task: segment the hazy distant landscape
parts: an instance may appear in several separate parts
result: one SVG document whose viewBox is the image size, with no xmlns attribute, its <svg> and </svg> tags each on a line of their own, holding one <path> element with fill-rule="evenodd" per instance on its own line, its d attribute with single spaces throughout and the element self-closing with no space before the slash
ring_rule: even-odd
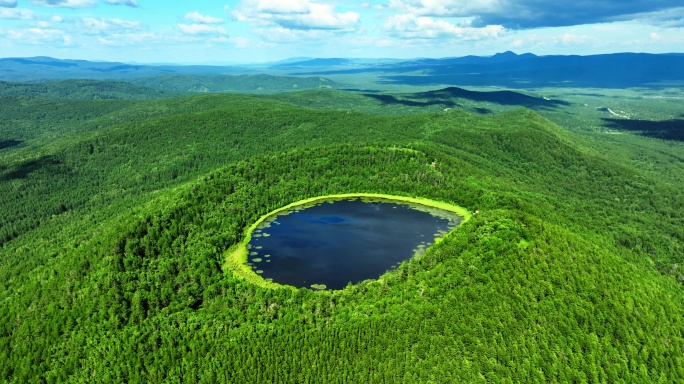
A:
<svg viewBox="0 0 684 384">
<path fill-rule="evenodd" d="M 510 348 L 535 348 L 540 354 L 555 353 L 529 340 L 546 340 L 565 345 L 565 357 L 578 360 L 578 370 L 567 370 L 562 359 L 538 365 L 552 381 L 576 377 L 645 379 L 657 374 L 675 379 L 679 374 L 664 367 L 680 360 L 682 307 L 683 172 L 681 90 L 664 83 L 613 89 L 602 79 L 579 78 L 574 86 L 539 86 L 546 73 L 528 87 L 505 87 L 509 80 L 470 87 L 428 83 L 446 67 L 437 61 L 414 77 L 422 81 L 387 82 L 400 66 L 359 68 L 356 82 L 336 66 L 294 75 L 299 66 L 253 74 L 219 74 L 181 67 L 173 74 L 154 74 L 158 67 L 140 68 L 141 78 L 113 63 L 91 81 L 92 62 L 62 67 L 58 59 L 48 64 L 68 71 L 44 71 L 32 59 L 24 62 L 23 82 L 0 82 L 0 138 L 2 209 L 3 378 L 12 382 L 44 375 L 58 381 L 80 380 L 89 370 L 113 380 L 166 381 L 181 374 L 174 358 L 194 350 L 190 375 L 244 381 L 278 377 L 287 381 L 300 377 L 365 377 L 363 364 L 403 355 L 398 370 L 374 371 L 374 378 L 425 374 L 422 368 L 407 370 L 407 363 L 418 358 L 416 346 L 437 345 L 472 360 L 474 369 L 442 375 L 458 381 L 490 365 L 483 355 L 510 356 L 510 365 L 500 365 L 494 377 L 530 377 L 531 371 L 519 371 Z M 222 258 L 241 238 L 244 228 L 266 212 L 304 198 L 347 192 L 367 192 L 435 199 L 455 203 L 481 213 L 451 232 L 440 243 L 375 279 L 331 291 L 260 287 L 256 273 L 246 281 Z M 342 366 L 304 372 L 269 351 L 297 351 L 299 361 L 316 361 L 321 354 L 346 361 Z M 532 318 L 550 324 L 529 334 L 507 335 L 506 342 L 473 348 L 472 337 L 485 341 Z M 583 365 L 587 358 L 602 361 L 610 356 L 636 364 L 596 370 Z M 456 361 L 435 352 L 429 363 L 452 369 Z M 241 360 L 258 352 L 259 363 L 290 367 L 282 372 Z M 446 324 L 459 330 L 459 337 L 424 332 L 420 329 L 445 329 Z M 341 344 L 365 350 L 362 360 L 332 346 Z M 496 68 L 501 56 L 477 59 Z M 187 323 L 203 324 L 203 331 L 185 331 Z M 650 345 L 647 360 L 635 346 Z M 346 367 L 355 367 L 351 376 L 337 376 Z M 423 317 L 423 311 L 440 311 L 440 316 Z M 49 72 L 52 79 L 30 77 Z M 129 370 L 129 363 L 147 368 Z M 626 302 L 642 309 L 629 311 Z"/>
<path fill-rule="evenodd" d="M 684 381 L 684 56 L 680 51 L 684 9 L 674 2 L 630 3 L 604 0 L 591 9 L 580 3 L 413 1 L 350 2 L 245 0 L 197 5 L 128 0 L 0 1 L 0 228 L 0 381 L 10 383 L 112 382 L 285 383 L 590 383 L 675 383 Z"/>
<path fill-rule="evenodd" d="M 260 65 L 238 67 L 133 65 L 118 63 L 58 60 L 47 57 L 19 59 L 0 59 L 0 80 L 25 81 L 42 81 L 73 78 L 129 80 L 139 84 L 158 86 L 155 82 L 162 83 L 187 76 L 197 76 L 208 84 L 221 80 L 215 75 L 232 76 L 264 73 L 284 75 L 333 77 L 343 75 L 354 75 L 366 79 L 374 79 L 373 83 L 385 85 L 424 85 L 496 86 L 512 88 L 557 87 L 602 88 L 644 88 L 681 87 L 684 83 L 684 56 L 676 54 L 637 54 L 629 53 L 583 56 L 538 56 L 530 54 L 518 55 L 510 51 L 487 57 L 468 56 L 454 58 L 395 61 L 387 63 L 353 59 L 313 59 L 266 66 Z M 214 88 L 215 91 L 231 89 Z M 246 88 L 234 90 L 251 90 Z M 239 80 L 239 76 L 232 79 Z"/>
</svg>

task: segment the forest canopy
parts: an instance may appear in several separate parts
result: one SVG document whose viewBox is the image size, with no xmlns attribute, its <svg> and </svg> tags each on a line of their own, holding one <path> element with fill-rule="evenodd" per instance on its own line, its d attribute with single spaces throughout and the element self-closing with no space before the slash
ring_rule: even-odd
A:
<svg viewBox="0 0 684 384">
<path fill-rule="evenodd" d="M 406 114 L 401 104 L 388 107 L 400 112 L 368 114 L 334 106 L 335 98 L 324 100 L 330 105 L 316 110 L 277 100 L 298 101 L 297 93 L 287 96 L 199 95 L 149 100 L 72 100 L 10 96 L 1 97 L 0 158 L 0 379 L 7 382 L 525 382 L 678 382 L 684 378 L 684 199 L 682 173 L 669 172 L 678 144 L 630 135 L 627 147 L 602 139 L 599 151 L 594 136 L 573 132 L 526 108 L 481 115 L 458 109 Z M 252 284 L 225 267 L 227 250 L 244 239 L 245 229 L 264 214 L 298 200 L 341 193 L 374 193 L 433 199 L 479 212 L 417 258 L 410 259 L 381 277 L 331 292 L 305 289 L 273 289 Z M 330 94 L 347 106 L 344 92 Z"/>
</svg>

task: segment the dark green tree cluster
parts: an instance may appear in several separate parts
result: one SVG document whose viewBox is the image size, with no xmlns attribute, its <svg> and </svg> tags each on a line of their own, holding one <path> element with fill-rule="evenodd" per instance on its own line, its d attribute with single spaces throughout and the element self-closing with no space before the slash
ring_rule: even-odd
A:
<svg viewBox="0 0 684 384">
<path fill-rule="evenodd" d="M 94 115 L 66 136 L 44 146 L 45 134 L 36 133 L 30 146 L 3 149 L 0 177 L 0 241 L 0 380 L 10 382 L 676 382 L 684 380 L 684 293 L 682 272 L 684 197 L 679 186 L 627 165 L 617 163 L 581 144 L 581 139 L 526 109 L 488 117 L 459 112 L 391 117 L 311 110 L 256 97 L 215 95 L 131 103 L 98 112 L 93 102 Z M 291 202 L 315 196 L 354 192 L 380 193 L 431 198 L 481 211 L 420 257 L 408 260 L 380 278 L 335 291 L 260 288 L 235 276 L 225 265 L 226 252 L 244 236 L 244 230 L 262 215 Z"/>
</svg>

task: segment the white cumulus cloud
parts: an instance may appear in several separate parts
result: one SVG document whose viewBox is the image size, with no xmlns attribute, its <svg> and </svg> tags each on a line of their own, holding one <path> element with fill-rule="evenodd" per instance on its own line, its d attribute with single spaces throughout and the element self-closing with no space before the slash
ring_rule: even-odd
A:
<svg viewBox="0 0 684 384">
<path fill-rule="evenodd" d="M 112 31 L 124 31 L 137 30 L 141 28 L 140 22 L 123 20 L 114 18 L 108 19 L 104 18 L 84 17 L 80 20 L 84 28 L 84 32 L 98 33 Z"/>
<path fill-rule="evenodd" d="M 319 3 L 309 0 L 279 1 L 281 0 L 242 0 L 237 6 L 235 10 L 231 12 L 235 20 L 250 23 L 257 26 L 265 27 L 269 26 L 297 30 L 354 30 L 359 26 L 360 16 L 357 12 L 337 12 L 335 5 Z"/>
<path fill-rule="evenodd" d="M 8 30 L 4 33 L 7 38 L 27 44 L 37 44 L 37 45 L 49 43 L 51 44 L 60 43 L 64 45 L 70 45 L 72 41 L 72 37 L 64 31 L 58 29 L 42 28 L 31 28 L 27 29 Z"/>
<path fill-rule="evenodd" d="M 33 0 L 34 3 L 41 6 L 51 7 L 74 8 L 86 8 L 95 6 L 96 2 L 95 0 Z"/>
<path fill-rule="evenodd" d="M 424 16 L 417 16 L 413 14 L 401 14 L 389 17 L 385 23 L 385 27 L 392 35 L 403 38 L 416 39 L 430 39 L 457 38 L 463 40 L 478 40 L 490 38 L 496 38 L 505 32 L 504 26 L 497 25 L 493 25 L 477 28 L 471 26 L 469 22 L 465 22 L 459 26 L 443 20 L 436 20 L 432 18 Z"/>
<path fill-rule="evenodd" d="M 225 23 L 223 19 L 215 17 L 208 15 L 203 15 L 196 11 L 185 14 L 185 19 L 194 23 L 211 24 L 220 24 Z"/>
<path fill-rule="evenodd" d="M 37 17 L 33 11 L 27 9 L 11 8 L 0 8 L 0 19 L 6 19 L 29 20 L 33 20 Z"/>
<path fill-rule="evenodd" d="M 121 47 L 133 47 L 142 45 L 147 46 L 149 45 L 168 42 L 169 40 L 158 34 L 147 32 L 141 33 L 115 33 L 110 35 L 97 37 L 97 42 L 102 45 Z"/>
</svg>

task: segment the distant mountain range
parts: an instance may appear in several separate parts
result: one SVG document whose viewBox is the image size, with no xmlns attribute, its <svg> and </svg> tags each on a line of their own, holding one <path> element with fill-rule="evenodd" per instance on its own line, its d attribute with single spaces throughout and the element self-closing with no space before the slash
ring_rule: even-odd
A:
<svg viewBox="0 0 684 384">
<path fill-rule="evenodd" d="M 251 69 L 245 68 L 224 66 L 191 65 L 187 66 L 173 65 L 155 65 L 129 64 L 117 62 L 97 62 L 81 60 L 64 60 L 47 57 L 33 57 L 31 58 L 8 58 L 0 59 L 0 80 L 9 81 L 40 81 L 68 79 L 119 80 L 155 76 L 165 74 L 219 75 L 254 73 Z"/>
<path fill-rule="evenodd" d="M 420 58 L 408 60 L 388 59 L 347 59 L 341 58 L 319 59 L 309 59 L 298 61 L 290 61 L 286 63 L 271 66 L 271 68 L 323 68 L 355 66 L 360 67 L 366 67 L 361 71 L 378 71 L 391 70 L 397 68 L 419 66 L 440 66 L 448 64 L 487 64 L 500 63 L 527 58 L 534 58 L 539 56 L 529 53 L 520 55 L 510 52 L 499 53 L 491 57 L 473 56 L 469 56 L 450 58 Z M 350 73 L 359 72 L 358 68 L 356 71 L 351 71 Z"/>
<path fill-rule="evenodd" d="M 315 68 L 355 67 L 371 67 L 379 65 L 385 65 L 399 63 L 403 61 L 399 59 L 372 59 L 350 58 L 309 58 L 302 60 L 295 60 L 285 61 L 269 66 L 272 69 L 292 69 Z"/>
<path fill-rule="evenodd" d="M 300 58 L 267 64 L 238 66 L 204 66 L 148 65 L 76 60 L 62 60 L 45 57 L 0 59 L 0 81 L 42 81 L 64 79 L 128 80 L 167 75 L 218 76 L 265 73 L 270 74 L 302 76 L 328 76 L 366 73 L 373 74 L 378 82 L 385 84 L 409 85 L 498 86 L 514 88 L 561 87 L 593 87 L 614 88 L 679 86 L 684 85 L 684 54 L 659 54 L 625 53 L 583 56 L 538 56 L 528 53 L 519 55 L 512 52 L 503 52 L 490 57 L 470 56 L 436 59 L 422 58 L 403 61 L 388 59 L 324 58 Z"/>
<path fill-rule="evenodd" d="M 388 84 L 417 85 L 501 86 L 516 88 L 547 87 L 600 87 L 613 88 L 679 86 L 684 85 L 684 54 L 659 54 L 625 53 L 584 56 L 538 56 L 531 54 L 518 55 L 512 52 L 505 52 L 489 57 L 466 56 L 454 58 L 409 60 L 397 63 L 349 69 L 338 69 L 302 72 L 298 74 L 314 75 L 354 74 L 374 72 L 379 74 L 381 82 Z"/>
</svg>

